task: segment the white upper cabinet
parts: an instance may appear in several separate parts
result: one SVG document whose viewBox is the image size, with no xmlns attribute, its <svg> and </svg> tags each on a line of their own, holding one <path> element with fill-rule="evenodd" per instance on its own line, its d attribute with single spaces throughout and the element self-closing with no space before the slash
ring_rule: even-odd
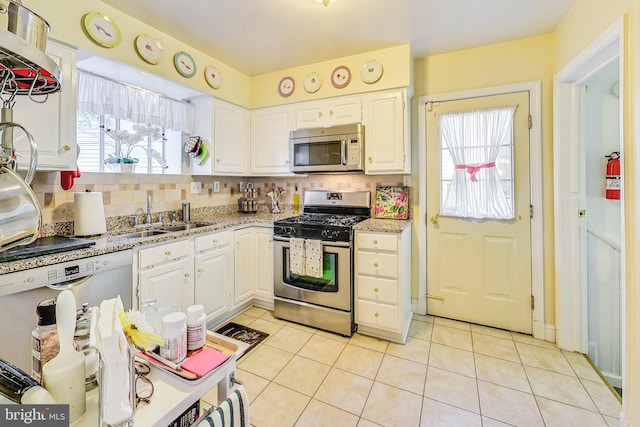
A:
<svg viewBox="0 0 640 427">
<path fill-rule="evenodd" d="M 192 175 L 249 175 L 249 152 L 250 134 L 249 130 L 250 114 L 249 110 L 221 100 L 207 98 L 200 100 L 194 100 L 194 135 L 200 136 L 210 151 L 210 155 L 201 165 L 192 159 Z"/>
<path fill-rule="evenodd" d="M 251 112 L 251 175 L 274 175 L 290 173 L 290 144 L 289 140 L 291 128 L 291 106 L 279 106 L 258 109 Z"/>
<path fill-rule="evenodd" d="M 362 104 L 360 96 L 349 96 L 325 100 L 300 103 L 295 105 L 295 121 L 297 129 L 325 127 L 356 123 L 362 123 Z"/>
<path fill-rule="evenodd" d="M 407 105 L 407 90 L 398 90 L 367 94 L 363 99 L 364 104 L 365 146 L 365 174 L 381 174 L 398 173 L 407 174 L 411 173 L 409 115 Z"/>
<path fill-rule="evenodd" d="M 65 45 L 49 40 L 47 47 L 47 54 L 57 63 L 61 70 L 61 91 L 49 95 L 45 102 L 41 103 L 34 102 L 27 96 L 20 95 L 15 97 L 16 102 L 13 113 L 13 121 L 21 125 L 33 136 L 38 149 L 38 161 L 37 170 L 73 170 L 77 169 L 76 118 L 77 94 L 76 61 L 76 50 Z M 14 131 L 15 147 L 24 160 L 19 162 L 22 168 L 27 164 L 29 159 L 28 148 L 24 135 L 20 130 Z M 35 96 L 36 101 L 45 100 L 44 96 Z"/>
</svg>

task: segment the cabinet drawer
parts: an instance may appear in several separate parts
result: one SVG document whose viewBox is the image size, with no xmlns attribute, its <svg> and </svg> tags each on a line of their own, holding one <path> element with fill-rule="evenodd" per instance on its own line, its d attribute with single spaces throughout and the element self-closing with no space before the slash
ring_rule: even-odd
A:
<svg viewBox="0 0 640 427">
<path fill-rule="evenodd" d="M 368 301 L 358 300 L 357 305 L 357 322 L 381 328 L 396 330 L 398 329 L 398 311 L 397 307 L 383 304 L 378 304 Z"/>
<path fill-rule="evenodd" d="M 225 246 L 229 246 L 232 244 L 233 236 L 232 232 L 227 231 L 225 232 L 221 232 L 203 235 L 204 236 L 196 236 L 194 246 L 196 253 Z"/>
<path fill-rule="evenodd" d="M 396 281 L 374 277 L 357 275 L 357 297 L 360 298 L 393 305 L 397 305 L 398 286 Z"/>
<path fill-rule="evenodd" d="M 356 236 L 356 249 L 376 250 L 397 252 L 397 236 L 394 234 L 379 234 L 357 233 Z"/>
<path fill-rule="evenodd" d="M 145 249 L 139 250 L 139 268 L 145 268 L 149 266 L 162 263 L 171 260 L 188 256 L 189 252 L 190 242 L 187 240 L 183 240 Z"/>
<path fill-rule="evenodd" d="M 398 262 L 396 254 L 361 251 L 356 252 L 357 260 L 356 266 L 358 274 L 364 274 L 389 277 L 390 278 L 396 278 L 397 274 Z"/>
</svg>

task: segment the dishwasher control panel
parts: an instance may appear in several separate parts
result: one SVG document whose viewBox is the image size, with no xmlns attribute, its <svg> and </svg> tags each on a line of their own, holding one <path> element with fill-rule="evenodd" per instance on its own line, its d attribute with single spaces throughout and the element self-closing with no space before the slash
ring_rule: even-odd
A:
<svg viewBox="0 0 640 427">
<path fill-rule="evenodd" d="M 100 272 L 125 266 L 132 265 L 133 257 L 131 249 L 117 252 L 44 266 L 17 272 L 0 275 L 0 296 L 8 295 L 46 286 L 57 288 L 72 285 L 74 281 L 87 277 Z"/>
</svg>

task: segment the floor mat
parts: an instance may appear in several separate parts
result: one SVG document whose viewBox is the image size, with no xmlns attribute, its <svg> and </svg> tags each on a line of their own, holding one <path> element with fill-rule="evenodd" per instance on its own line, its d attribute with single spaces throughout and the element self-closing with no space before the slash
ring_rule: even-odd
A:
<svg viewBox="0 0 640 427">
<path fill-rule="evenodd" d="M 243 356 L 259 343 L 269 336 L 269 334 L 232 322 L 230 322 L 219 328 L 215 332 L 249 344 L 249 346 L 239 358 Z"/>
</svg>

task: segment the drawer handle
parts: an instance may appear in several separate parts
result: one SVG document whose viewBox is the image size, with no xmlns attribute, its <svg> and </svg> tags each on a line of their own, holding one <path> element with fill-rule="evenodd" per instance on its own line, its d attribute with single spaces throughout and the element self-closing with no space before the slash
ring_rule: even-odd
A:
<svg viewBox="0 0 640 427">
<path fill-rule="evenodd" d="M 190 276 L 190 274 L 189 273 L 185 273 L 184 276 L 185 278 L 189 278 Z"/>
<path fill-rule="evenodd" d="M 378 268 L 379 264 L 377 262 L 373 264 L 374 268 Z"/>
<path fill-rule="evenodd" d="M 205 271 L 201 268 L 200 268 L 196 271 L 199 273 L 203 273 Z"/>
<path fill-rule="evenodd" d="M 218 244 L 218 240 L 216 239 L 214 239 L 213 242 L 213 244 Z"/>
<path fill-rule="evenodd" d="M 378 318 L 379 317 L 379 313 L 375 313 L 374 316 L 374 317 Z"/>
<path fill-rule="evenodd" d="M 368 160 L 371 164 L 372 160 L 372 157 L 368 157 Z"/>
<path fill-rule="evenodd" d="M 373 242 L 374 245 L 377 245 L 378 243 L 377 239 L 376 241 L 375 239 Z"/>
<path fill-rule="evenodd" d="M 165 251 L 165 256 L 171 256 L 171 251 Z"/>
<path fill-rule="evenodd" d="M 374 288 L 374 292 L 377 292 L 375 293 L 379 292 L 379 289 L 378 288 Z"/>
</svg>

